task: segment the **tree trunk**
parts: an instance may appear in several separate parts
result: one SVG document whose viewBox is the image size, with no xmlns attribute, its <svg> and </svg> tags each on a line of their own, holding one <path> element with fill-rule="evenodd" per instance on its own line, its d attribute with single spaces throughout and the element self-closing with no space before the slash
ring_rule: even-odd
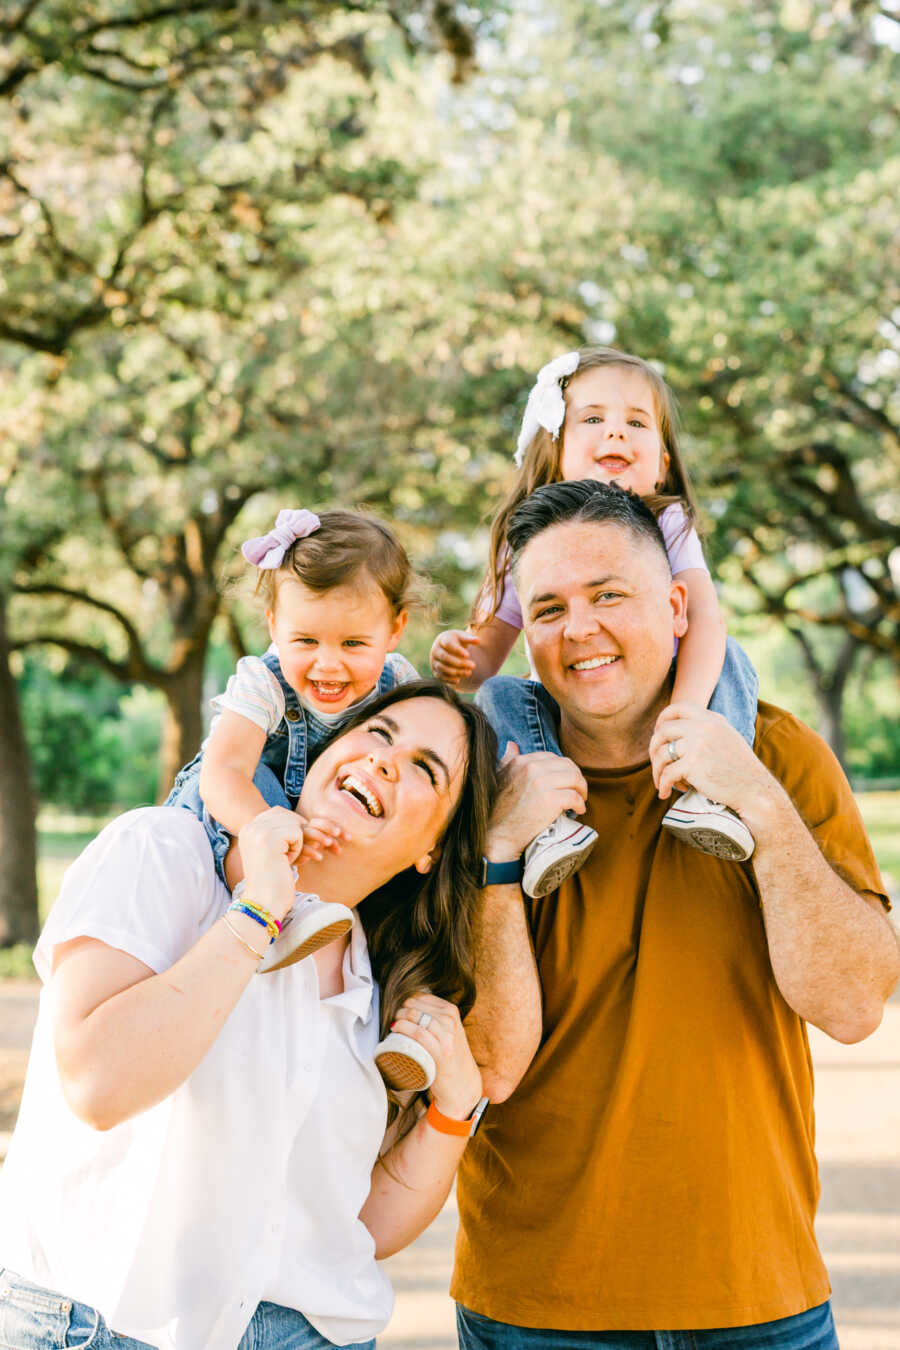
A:
<svg viewBox="0 0 900 1350">
<path fill-rule="evenodd" d="M 842 713 L 843 696 L 846 684 L 846 677 L 837 682 L 825 684 L 817 683 L 815 688 L 819 717 L 819 732 L 828 743 L 842 766 L 846 769 L 846 744 L 843 726 Z"/>
<path fill-rule="evenodd" d="M 199 749 L 203 735 L 203 717 L 202 713 L 203 685 L 206 643 L 202 649 L 186 658 L 180 670 L 167 681 L 164 691 L 167 698 L 167 708 L 162 737 L 159 765 L 160 771 L 157 800 L 162 802 L 170 791 L 175 775 L 182 766 L 192 759 Z"/>
<path fill-rule="evenodd" d="M 803 654 L 805 663 L 811 676 L 819 713 L 818 731 L 827 742 L 846 771 L 846 743 L 843 725 L 843 700 L 848 680 L 862 645 L 859 639 L 850 633 L 846 634 L 831 665 L 827 667 L 816 654 L 811 643 L 799 629 L 789 629 L 797 641 Z"/>
<path fill-rule="evenodd" d="M 9 665 L 9 651 L 6 624 L 6 597 L 0 592 L 0 774 L 0 946 L 36 941 L 39 929 L 37 879 L 36 801 L 32 786 L 30 760 L 21 717 L 18 690 Z"/>
</svg>

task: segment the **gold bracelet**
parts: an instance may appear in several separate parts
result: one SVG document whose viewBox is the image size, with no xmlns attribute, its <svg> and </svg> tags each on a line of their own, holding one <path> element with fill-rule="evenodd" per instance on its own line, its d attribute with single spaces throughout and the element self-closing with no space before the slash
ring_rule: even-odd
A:
<svg viewBox="0 0 900 1350">
<path fill-rule="evenodd" d="M 226 926 L 236 939 L 259 961 L 263 961 L 263 954 L 260 953 L 247 942 L 228 920 L 227 915 L 223 915 L 223 920 Z"/>
</svg>

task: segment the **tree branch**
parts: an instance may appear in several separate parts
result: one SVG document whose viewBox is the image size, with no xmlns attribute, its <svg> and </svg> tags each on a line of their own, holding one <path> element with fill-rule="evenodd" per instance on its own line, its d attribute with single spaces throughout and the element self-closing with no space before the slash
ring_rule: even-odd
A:
<svg viewBox="0 0 900 1350">
<path fill-rule="evenodd" d="M 15 584 L 14 589 L 17 594 L 30 595 L 56 596 L 83 604 L 109 616 L 117 623 L 125 634 L 130 658 L 127 669 L 134 671 L 133 678 L 145 678 L 144 672 L 153 669 L 145 656 L 139 633 L 133 623 L 114 605 L 81 591 L 49 583 Z"/>
<path fill-rule="evenodd" d="M 84 643 L 55 634 L 45 634 L 40 633 L 8 643 L 10 650 L 23 650 L 36 646 L 56 646 L 86 660 L 99 667 L 119 681 L 125 683 L 138 679 L 142 682 L 152 683 L 145 676 L 135 676 L 129 664 L 115 661 L 100 649 Z"/>
</svg>

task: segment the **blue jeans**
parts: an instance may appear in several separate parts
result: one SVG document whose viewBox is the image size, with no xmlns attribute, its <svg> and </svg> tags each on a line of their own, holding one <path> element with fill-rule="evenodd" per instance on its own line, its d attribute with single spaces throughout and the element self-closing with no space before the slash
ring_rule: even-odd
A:
<svg viewBox="0 0 900 1350">
<path fill-rule="evenodd" d="M 595 1347 L 604 1347 L 608 1350 L 839 1350 L 830 1302 L 800 1314 L 752 1326 L 705 1330 L 665 1332 L 573 1332 L 524 1328 L 496 1321 L 457 1305 L 457 1325 L 460 1350 L 591 1350 Z"/>
<path fill-rule="evenodd" d="M 488 717 L 498 737 L 499 755 L 503 755 L 508 741 L 515 742 L 522 754 L 546 750 L 560 755 L 558 706 L 540 683 L 516 677 L 498 676 L 485 681 L 474 699 Z M 729 636 L 721 676 L 709 704 L 710 709 L 723 715 L 750 745 L 754 745 L 757 708 L 758 679 L 755 669 L 741 646 Z"/>
<path fill-rule="evenodd" d="M 199 795 L 199 774 L 194 774 L 176 783 L 165 802 L 166 806 L 179 806 L 189 810 L 201 820 L 212 850 L 216 871 L 221 881 L 227 884 L 224 869 L 225 859 L 234 837 L 211 816 Z M 272 769 L 261 761 L 253 776 L 253 783 L 269 806 L 279 805 L 292 810 L 293 805 L 280 779 Z"/>
<path fill-rule="evenodd" d="M 0 1345 L 22 1350 L 64 1350 L 68 1347 L 78 1347 L 82 1350 L 152 1350 L 147 1343 L 112 1332 L 96 1310 L 36 1285 L 7 1270 L 0 1269 Z M 334 1344 L 317 1332 L 299 1311 L 263 1301 L 258 1306 L 236 1350 L 334 1350 Z M 375 1350 L 375 1340 L 354 1343 L 355 1350 Z"/>
</svg>

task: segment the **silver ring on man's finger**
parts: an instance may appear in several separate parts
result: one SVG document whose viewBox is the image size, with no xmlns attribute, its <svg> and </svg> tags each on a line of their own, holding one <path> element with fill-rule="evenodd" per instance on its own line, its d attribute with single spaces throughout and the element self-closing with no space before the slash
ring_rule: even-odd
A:
<svg viewBox="0 0 900 1350">
<path fill-rule="evenodd" d="M 427 1028 L 433 1019 L 431 1014 L 426 1011 L 421 1013 L 418 1019 L 418 1024 L 421 1029 L 427 1029 Z"/>
<path fill-rule="evenodd" d="M 666 747 L 668 756 L 670 761 L 673 762 L 677 761 L 681 757 L 677 747 L 678 743 L 675 739 L 668 742 Z"/>
</svg>

